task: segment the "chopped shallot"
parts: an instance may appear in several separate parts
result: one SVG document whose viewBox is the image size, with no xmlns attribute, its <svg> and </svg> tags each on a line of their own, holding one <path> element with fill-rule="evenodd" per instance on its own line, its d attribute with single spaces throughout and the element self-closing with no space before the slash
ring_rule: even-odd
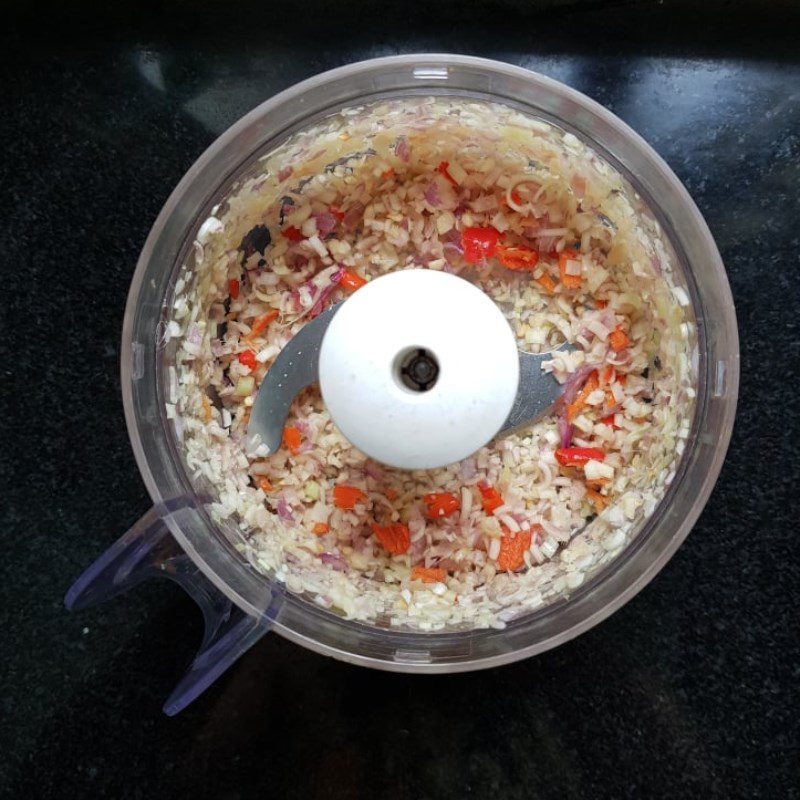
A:
<svg viewBox="0 0 800 800">
<path fill-rule="evenodd" d="M 265 170 L 240 185 L 201 230 L 197 260 L 188 259 L 163 327 L 178 350 L 168 373 L 165 401 L 191 476 L 211 487 L 210 514 L 242 532 L 242 552 L 254 567 L 347 619 L 432 631 L 502 626 L 578 587 L 601 560 L 615 556 L 662 499 L 688 441 L 696 369 L 696 328 L 688 324 L 689 294 L 674 282 L 670 248 L 625 178 L 571 134 L 498 104 L 419 96 L 367 104 L 321 120 L 264 157 Z M 406 471 L 383 466 L 356 450 L 331 418 L 315 385 L 293 399 L 282 446 L 274 452 L 246 434 L 260 384 L 290 340 L 334 299 L 349 303 L 352 294 L 387 272 L 421 267 L 459 274 L 485 292 L 503 312 L 520 348 L 546 351 L 565 341 L 541 366 L 564 387 L 557 406 L 529 426 L 493 440 L 459 463 L 435 469 Z M 379 321 L 364 336 L 381 336 Z"/>
</svg>

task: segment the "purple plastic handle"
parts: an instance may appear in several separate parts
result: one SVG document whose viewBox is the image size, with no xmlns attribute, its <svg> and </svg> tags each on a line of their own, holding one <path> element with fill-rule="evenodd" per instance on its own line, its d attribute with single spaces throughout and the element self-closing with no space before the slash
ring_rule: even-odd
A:
<svg viewBox="0 0 800 800">
<path fill-rule="evenodd" d="M 70 610 L 79 610 L 107 600 L 148 578 L 165 577 L 175 581 L 196 601 L 204 615 L 205 632 L 201 646 L 189 669 L 162 707 L 167 716 L 177 714 L 197 697 L 268 631 L 280 605 L 281 595 L 276 593 L 265 615 L 259 618 L 248 615 L 232 604 L 202 573 L 175 541 L 166 525 L 155 509 L 151 509 L 77 579 L 65 596 L 65 605 Z"/>
</svg>

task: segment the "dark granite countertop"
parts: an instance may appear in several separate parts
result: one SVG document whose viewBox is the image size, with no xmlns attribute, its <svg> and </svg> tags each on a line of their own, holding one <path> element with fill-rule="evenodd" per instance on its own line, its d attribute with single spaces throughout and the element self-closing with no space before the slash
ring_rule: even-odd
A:
<svg viewBox="0 0 800 800">
<path fill-rule="evenodd" d="M 55 4 L 33 5 L 6 31 L 0 61 L 0 195 L 4 297 L 2 317 L 2 560 L 0 564 L 0 795 L 11 798 L 182 797 L 309 799 L 800 797 L 796 594 L 800 569 L 797 434 L 800 284 L 800 25 L 790 4 L 649 4 L 554 3 L 539 13 L 522 3 L 462 4 L 456 18 L 452 2 L 405 12 L 395 1 L 375 12 L 326 2 L 256 12 L 236 24 L 203 3 L 121 3 L 113 14 L 90 2 L 80 17 Z M 160 708 L 197 647 L 202 625 L 194 605 L 173 585 L 146 584 L 104 606 L 69 615 L 61 601 L 72 580 L 150 505 L 126 437 L 118 376 L 119 339 L 126 293 L 139 250 L 165 198 L 191 163 L 220 132 L 252 106 L 299 79 L 351 60 L 393 53 L 437 50 L 478 54 L 514 62 L 562 80 L 606 105 L 642 134 L 682 178 L 709 223 L 728 269 L 741 329 L 742 383 L 737 424 L 719 483 L 693 533 L 660 575 L 623 609 L 582 637 L 542 656 L 492 671 L 438 678 L 375 673 L 320 657 L 272 635 L 264 639 L 187 711 L 170 720 Z"/>
</svg>

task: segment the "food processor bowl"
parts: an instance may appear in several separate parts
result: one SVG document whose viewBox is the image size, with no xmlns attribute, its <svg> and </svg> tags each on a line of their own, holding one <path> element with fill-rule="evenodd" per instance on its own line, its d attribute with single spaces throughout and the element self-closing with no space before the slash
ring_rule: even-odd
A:
<svg viewBox="0 0 800 800">
<path fill-rule="evenodd" d="M 658 573 L 690 531 L 707 500 L 721 468 L 733 426 L 739 377 L 737 327 L 732 299 L 724 268 L 710 232 L 691 198 L 671 170 L 643 139 L 605 108 L 563 84 L 521 68 L 489 60 L 455 55 L 410 55 L 376 59 L 342 67 L 306 80 L 261 104 L 217 139 L 189 170 L 165 204 L 145 244 L 133 278 L 125 315 L 122 343 L 122 387 L 126 419 L 136 458 L 154 508 L 83 574 L 67 595 L 68 607 L 79 608 L 105 599 L 147 576 L 164 575 L 180 582 L 200 603 L 206 619 L 206 637 L 189 672 L 165 705 L 168 714 L 186 705 L 268 630 L 317 652 L 359 665 L 392 671 L 438 673 L 488 668 L 534 655 L 569 640 L 598 623 L 630 599 Z M 672 248 L 690 300 L 697 333 L 697 395 L 690 435 L 667 493 L 626 548 L 611 562 L 600 567 L 569 595 L 509 622 L 504 629 L 474 629 L 421 632 L 350 621 L 297 596 L 253 568 L 236 547 L 238 530 L 214 524 L 208 510 L 213 499 L 190 481 L 164 408 L 170 350 L 163 345 L 175 284 L 199 227 L 235 181 L 252 170 L 258 159 L 295 133 L 340 110 L 372 102 L 420 95 L 470 98 L 504 104 L 548 121 L 578 137 L 602 156 L 628 180 L 660 224 Z"/>
</svg>

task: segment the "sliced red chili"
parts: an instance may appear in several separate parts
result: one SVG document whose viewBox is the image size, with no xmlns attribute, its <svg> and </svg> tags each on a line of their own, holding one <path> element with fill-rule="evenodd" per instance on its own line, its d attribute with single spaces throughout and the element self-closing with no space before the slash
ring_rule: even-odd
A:
<svg viewBox="0 0 800 800">
<path fill-rule="evenodd" d="M 482 497 L 482 506 L 486 514 L 493 515 L 495 510 L 504 504 L 502 497 L 499 492 L 486 481 L 480 481 L 477 485 Z"/>
<path fill-rule="evenodd" d="M 533 270 L 539 261 L 539 252 L 532 249 L 521 245 L 497 245 L 495 254 L 499 262 L 508 269 L 517 270 Z"/>
<path fill-rule="evenodd" d="M 405 553 L 408 549 L 410 545 L 410 529 L 405 525 L 400 523 L 396 523 L 384 526 L 380 526 L 375 523 L 369 523 L 373 533 L 383 548 L 393 555 L 399 555 Z"/>
<path fill-rule="evenodd" d="M 284 427 L 283 439 L 283 443 L 293 455 L 297 454 L 302 443 L 302 437 L 298 428 L 291 426 Z"/>
<path fill-rule="evenodd" d="M 629 338 L 623 329 L 618 325 L 617 328 L 610 334 L 609 341 L 612 348 L 615 352 L 620 352 L 629 346 Z"/>
<path fill-rule="evenodd" d="M 610 426 L 614 430 L 620 430 L 619 426 L 616 425 L 615 420 L 615 414 L 611 414 L 601 420 L 601 423 Z"/>
<path fill-rule="evenodd" d="M 367 501 L 367 495 L 359 488 L 344 484 L 340 484 L 334 487 L 333 492 L 334 505 L 338 508 L 343 509 L 351 509 L 358 503 L 363 503 Z"/>
<path fill-rule="evenodd" d="M 587 448 L 573 447 L 556 450 L 555 456 L 560 465 L 568 467 L 580 467 L 586 464 L 589 460 L 603 461 L 605 457 L 604 452 L 598 449 L 592 448 Z"/>
<path fill-rule="evenodd" d="M 424 495 L 423 500 L 427 508 L 427 514 L 430 519 L 439 519 L 447 517 L 459 510 L 460 506 L 460 501 L 455 495 L 448 493 L 433 493 Z"/>
<path fill-rule="evenodd" d="M 300 241 L 304 238 L 302 232 L 298 228 L 294 226 L 290 226 L 282 231 L 282 235 L 290 241 L 296 243 Z"/>
<path fill-rule="evenodd" d="M 462 246 L 464 259 L 469 263 L 478 264 L 485 258 L 489 258 L 493 256 L 498 245 L 500 235 L 497 230 L 491 227 L 473 227 L 462 230 Z"/>
<path fill-rule="evenodd" d="M 442 583 L 446 580 L 447 572 L 442 568 L 427 568 L 420 566 L 416 566 L 412 568 L 411 577 L 412 580 L 418 580 L 424 583 L 434 583 L 438 582 Z"/>
<path fill-rule="evenodd" d="M 559 271 L 562 284 L 568 288 L 576 289 L 580 288 L 582 280 L 580 275 L 572 275 L 567 272 L 567 263 L 570 261 L 575 261 L 579 259 L 580 255 L 576 250 L 567 248 L 559 254 Z"/>
<path fill-rule="evenodd" d="M 252 370 L 256 368 L 257 362 L 255 353 L 251 350 L 246 350 L 238 355 L 238 361 L 245 366 Z"/>
<path fill-rule="evenodd" d="M 456 181 L 450 174 L 448 170 L 449 168 L 449 161 L 441 161 L 437 167 L 437 171 L 447 180 L 453 185 L 456 186 L 458 185 Z"/>
<path fill-rule="evenodd" d="M 362 277 L 356 273 L 350 270 L 344 270 L 341 277 L 340 284 L 347 291 L 352 292 L 366 285 L 367 281 Z"/>
<path fill-rule="evenodd" d="M 507 533 L 500 538 L 500 551 L 497 558 L 497 565 L 502 570 L 513 572 L 523 566 L 524 562 L 524 554 L 530 547 L 532 539 L 532 535 L 530 531 L 520 531 L 515 534 Z"/>
</svg>

